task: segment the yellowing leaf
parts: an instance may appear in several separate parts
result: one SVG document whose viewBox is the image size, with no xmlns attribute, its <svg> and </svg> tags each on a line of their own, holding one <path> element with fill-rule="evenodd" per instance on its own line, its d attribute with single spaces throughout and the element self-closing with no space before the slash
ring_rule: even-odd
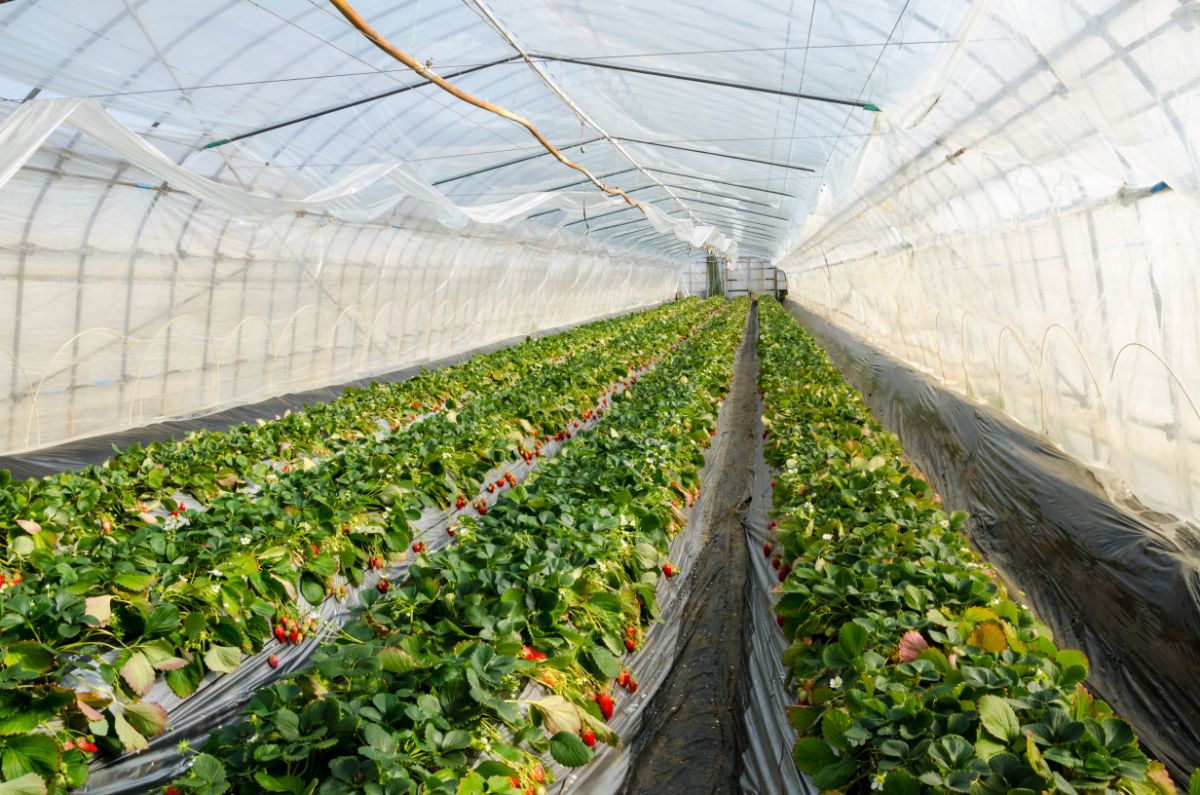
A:
<svg viewBox="0 0 1200 795">
<path fill-rule="evenodd" d="M 137 695 L 144 696 L 152 687 L 155 677 L 155 670 L 143 652 L 139 651 L 132 654 L 120 670 L 121 675 Z"/>
<path fill-rule="evenodd" d="M 988 623 L 977 626 L 968 636 L 967 642 L 989 653 L 998 653 L 1004 651 L 1008 645 L 1004 632 L 997 624 Z"/>
<path fill-rule="evenodd" d="M 111 605 L 112 595 L 103 595 L 101 596 L 89 597 L 85 599 L 85 614 L 96 618 L 99 622 L 99 626 L 103 627 L 107 626 L 111 617 Z"/>
<path fill-rule="evenodd" d="M 963 619 L 973 624 L 977 624 L 988 621 L 994 622 L 1000 620 L 996 613 L 987 608 L 979 606 L 967 607 L 963 614 Z"/>
<path fill-rule="evenodd" d="M 5 782 L 0 783 L 0 795 L 44 795 L 48 792 L 45 780 L 37 774 L 30 772 Z"/>
<path fill-rule="evenodd" d="M 377 655 L 384 670 L 398 674 L 405 674 L 417 667 L 416 661 L 406 650 L 396 647 L 384 647 Z"/>
<path fill-rule="evenodd" d="M 155 669 L 161 671 L 175 670 L 186 666 L 188 662 L 176 656 L 165 647 L 153 644 L 147 644 L 140 649 L 151 666 Z"/>
<path fill-rule="evenodd" d="M 153 702 L 143 702 L 125 706 L 125 717 L 131 725 L 137 732 L 146 737 L 153 737 L 162 734 L 166 729 L 168 721 L 168 714 L 162 706 Z"/>
<path fill-rule="evenodd" d="M 17 519 L 16 521 L 17 525 L 27 533 L 34 536 L 42 530 L 41 525 L 35 521 L 29 520 Z"/>
<path fill-rule="evenodd" d="M 238 648 L 214 645 L 205 653 L 204 662 L 208 669 L 224 673 L 229 673 L 236 670 L 242 658 L 242 653 Z"/>
<path fill-rule="evenodd" d="M 582 724 L 578 708 L 569 701 L 559 695 L 550 695 L 536 701 L 531 702 L 532 706 L 537 709 L 542 716 L 548 731 L 552 734 L 564 731 L 578 733 Z"/>
<path fill-rule="evenodd" d="M 85 702 L 81 697 L 77 696 L 77 706 L 89 721 L 95 722 L 104 720 L 103 714 Z"/>
<path fill-rule="evenodd" d="M 114 713 L 114 725 L 116 732 L 118 738 L 127 751 L 136 751 L 148 748 L 148 740 L 130 724 L 121 713 Z"/>
</svg>

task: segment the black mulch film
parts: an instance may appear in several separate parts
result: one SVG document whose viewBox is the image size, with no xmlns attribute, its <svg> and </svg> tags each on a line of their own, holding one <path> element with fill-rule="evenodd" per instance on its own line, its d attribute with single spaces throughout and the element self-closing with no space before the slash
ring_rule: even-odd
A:
<svg viewBox="0 0 1200 795">
<path fill-rule="evenodd" d="M 930 477 L 950 509 L 970 511 L 970 540 L 1002 574 L 1022 591 L 1038 616 L 1050 626 L 1060 644 L 1085 651 L 1091 662 L 1089 686 L 1134 725 L 1145 746 L 1182 782 L 1200 761 L 1200 529 L 1132 502 L 1115 505 L 1090 470 L 995 410 L 960 398 L 911 368 L 789 301 L 785 306 L 822 345 L 850 383 L 861 391 L 876 418 L 899 436 L 908 455 Z"/>
<path fill-rule="evenodd" d="M 752 308 L 727 401 L 730 412 L 729 436 L 716 465 L 714 494 L 709 495 L 702 554 L 688 575 L 689 596 L 683 613 L 674 663 L 666 680 L 646 708 L 642 729 L 630 750 L 634 760 L 622 791 L 628 795 L 675 793 L 740 793 L 741 757 L 747 743 L 740 704 L 745 702 L 750 675 L 747 670 L 749 565 L 744 518 L 751 499 L 751 480 L 758 424 L 757 375 L 757 306 Z"/>
</svg>

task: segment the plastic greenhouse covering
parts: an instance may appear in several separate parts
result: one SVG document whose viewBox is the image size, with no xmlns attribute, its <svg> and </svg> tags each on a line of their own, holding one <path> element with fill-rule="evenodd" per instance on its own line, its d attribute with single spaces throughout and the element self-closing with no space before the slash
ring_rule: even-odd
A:
<svg viewBox="0 0 1200 795">
<path fill-rule="evenodd" d="M 789 309 L 839 351 L 834 360 L 898 434 L 948 498 L 996 520 L 971 538 L 1024 589 L 1050 625 L 1092 656 L 1097 687 L 1122 710 L 1179 782 L 1200 756 L 1200 284 L 1200 1 L 1184 0 L 742 0 L 720 3 L 651 0 L 355 0 L 352 7 L 380 36 L 425 66 L 410 69 L 365 36 L 328 0 L 0 0 L 0 466 L 26 476 L 97 463 L 118 445 L 275 415 L 372 380 L 393 380 L 525 338 L 720 290 L 729 269 L 774 267 L 786 274 Z M 749 735 L 713 740 L 744 753 L 744 792 L 809 792 L 787 756 L 796 732 L 782 717 L 787 691 L 769 615 L 745 619 L 755 655 L 733 697 L 752 703 Z M 723 413 L 720 440 L 709 452 L 704 479 L 715 483 L 731 445 L 752 458 L 745 495 L 724 495 L 745 517 L 751 557 L 767 536 L 772 476 Z M 640 703 L 626 721 L 637 740 L 590 773 L 559 771 L 560 792 L 638 791 L 636 758 L 660 728 L 654 707 Z M 128 774 L 147 790 L 179 772 L 171 738 L 136 762 L 95 773 L 94 792 L 121 792 Z M 673 549 L 698 569 L 721 517 L 707 506 Z M 680 675 L 671 635 L 646 648 L 647 666 L 666 693 Z M 773 572 L 758 558 L 741 588 L 753 604 L 770 604 Z M 664 601 L 671 622 L 687 621 L 697 595 L 721 592 L 710 583 Z M 495 113 L 438 88 L 426 72 L 509 113 Z M 1069 471 L 1062 497 L 1031 473 Z M 198 700 L 186 719 L 204 728 L 211 717 Z M 511 117 L 515 113 L 555 147 L 554 154 Z M 229 680 L 241 699 L 260 683 Z M 1082 593 L 1097 569 L 1105 585 Z"/>
</svg>

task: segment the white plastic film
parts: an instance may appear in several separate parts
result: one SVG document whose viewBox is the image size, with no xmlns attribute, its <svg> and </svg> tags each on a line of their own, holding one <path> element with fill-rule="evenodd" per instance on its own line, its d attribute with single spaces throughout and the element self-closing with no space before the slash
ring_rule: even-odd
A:
<svg viewBox="0 0 1200 795">
<path fill-rule="evenodd" d="M 783 259 L 792 297 L 971 397 L 998 407 L 1084 462 L 1116 475 L 1108 485 L 1118 495 L 1129 489 L 1142 503 L 1192 519 L 1200 517 L 1200 327 L 1195 310 L 1200 294 L 1195 264 L 1200 253 L 1200 84 L 1196 82 L 1197 7 L 1170 0 L 1035 5 L 1017 0 L 976 2 L 955 36 L 957 43 L 924 76 L 905 103 L 879 115 L 865 150 L 842 155 L 847 180 L 824 187 L 794 249 Z"/>
</svg>

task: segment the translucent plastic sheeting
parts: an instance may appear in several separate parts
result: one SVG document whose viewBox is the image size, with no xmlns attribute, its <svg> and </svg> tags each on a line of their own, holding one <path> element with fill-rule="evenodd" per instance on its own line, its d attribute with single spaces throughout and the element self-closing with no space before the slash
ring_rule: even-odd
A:
<svg viewBox="0 0 1200 795">
<path fill-rule="evenodd" d="M 793 218 L 803 214 L 833 148 L 862 146 L 874 115 L 867 105 L 886 108 L 903 96 L 928 63 L 946 48 L 967 3 L 938 0 L 862 0 L 852 3 L 757 0 L 715 8 L 679 0 L 600 4 L 576 0 L 431 0 L 403 3 L 361 0 L 354 7 L 381 33 L 465 89 L 526 116 L 569 156 L 677 222 L 692 224 L 687 241 L 718 233 L 750 255 L 766 257 L 778 249 Z M 401 162 L 411 165 L 460 206 L 582 184 L 516 126 L 427 86 L 360 36 L 327 3 L 271 1 L 180 4 L 165 0 L 32 0 L 0 7 L 0 94 L 18 100 L 36 88 L 46 95 L 90 96 L 139 133 L 192 147 L 250 134 L 226 151 L 227 167 L 252 185 L 266 163 L 320 188 L 333 183 L 363 164 Z M 578 232 L 676 256 L 689 250 L 660 219 L 642 219 L 636 210 L 617 210 L 596 219 L 570 217 Z"/>
<path fill-rule="evenodd" d="M 943 52 L 902 104 L 877 116 L 865 150 L 840 154 L 793 251 L 783 259 L 792 296 L 959 392 L 1000 409 L 1081 461 L 1116 475 L 1108 485 L 1117 496 L 1129 490 L 1149 506 L 1191 519 L 1200 517 L 1200 343 L 1198 260 L 1200 249 L 1200 86 L 1197 78 L 1200 7 L 1175 0 L 1106 0 L 1045 4 L 998 0 L 974 3 L 953 37 L 958 43 Z"/>
<path fill-rule="evenodd" d="M 635 253 L 615 258 L 611 250 L 559 233 L 461 219 L 450 228 L 435 216 L 446 206 L 412 202 L 403 224 L 344 221 L 319 211 L 326 202 L 344 205 L 355 197 L 353 178 L 302 200 L 272 198 L 215 182 L 173 165 L 179 150 L 164 154 L 125 130 L 89 102 L 63 100 L 22 105 L 17 122 L 0 129 L 8 133 L 0 160 L 24 162 L 0 188 L 0 276 L 8 284 L 9 338 L 0 344 L 0 390 L 10 398 L 0 435 L 0 450 L 13 451 L 295 391 L 440 357 L 496 340 L 660 301 L 678 291 L 678 267 Z M 175 188 L 140 190 L 152 176 L 184 185 L 204 200 Z M 221 156 L 209 151 L 188 164 L 220 168 Z M 90 132 L 74 136 L 54 122 L 65 118 Z M 69 160 L 73 178 L 53 178 Z M 397 185 L 387 184 L 394 205 Z"/>
<path fill-rule="evenodd" d="M 608 200 L 509 121 L 449 97 L 382 53 L 325 3 L 270 0 L 181 4 L 165 0 L 31 0 L 0 4 L 0 116 L 9 120 L 0 157 L 0 269 L 8 328 L 0 328 L 0 390 L 11 408 L 0 424 L 0 451 L 20 450 L 390 369 L 526 331 L 654 302 L 691 288 L 680 271 L 705 246 L 767 258 L 813 198 L 830 151 L 861 148 L 877 107 L 898 101 L 940 52 L 968 6 L 939 0 L 870 0 L 852 5 L 761 0 L 716 10 L 677 0 L 599 6 L 579 0 L 429 0 L 405 3 L 362 0 L 354 6 L 380 32 L 464 89 L 527 117 L 568 156 L 645 204 L 646 212 Z"/>
<path fill-rule="evenodd" d="M 495 351 L 529 338 L 561 333 L 580 324 L 571 324 L 515 337 L 457 353 L 451 356 L 388 372 L 298 393 L 283 394 L 254 403 L 247 403 L 195 417 L 140 426 L 111 434 L 89 437 L 24 453 L 0 456 L 0 469 L 6 469 L 17 480 L 49 476 L 67 470 L 81 469 L 89 465 L 100 465 L 112 457 L 114 444 L 119 449 L 171 439 L 177 440 L 195 431 L 224 431 L 233 426 L 277 418 L 286 413 L 304 410 L 311 405 L 338 400 L 348 388 L 365 388 L 375 383 L 396 383 L 416 376 L 424 369 L 450 366 L 475 356 Z"/>
</svg>

